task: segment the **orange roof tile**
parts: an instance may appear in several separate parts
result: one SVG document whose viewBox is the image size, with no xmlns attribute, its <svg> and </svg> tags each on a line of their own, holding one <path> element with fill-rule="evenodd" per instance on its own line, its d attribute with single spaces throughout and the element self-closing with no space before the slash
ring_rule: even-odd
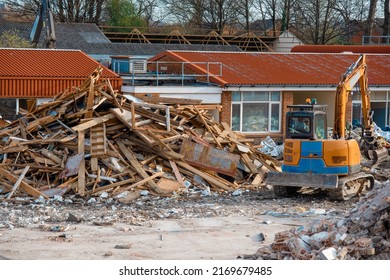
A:
<svg viewBox="0 0 390 280">
<path fill-rule="evenodd" d="M 0 77 L 42 77 L 82 78 L 86 78 L 95 70 L 99 63 L 81 51 L 77 50 L 37 49 L 22 49 L 0 48 Z M 102 77 L 107 78 L 115 78 L 119 77 L 116 73 L 105 67 L 102 73 Z"/>
<path fill-rule="evenodd" d="M 292 52 L 326 53 L 337 53 L 350 52 L 359 54 L 364 53 L 368 54 L 369 53 L 378 53 L 383 54 L 390 53 L 390 46 L 366 45 L 297 45 L 292 48 L 291 51 Z"/>
<path fill-rule="evenodd" d="M 80 86 L 86 78 L 88 78 L 99 65 L 103 68 L 100 78 L 110 80 L 114 89 L 121 90 L 122 79 L 118 74 L 103 66 L 80 50 L 63 50 L 41 49 L 22 49 L 0 48 L 0 98 L 41 98 L 52 97 L 70 88 Z"/>
<path fill-rule="evenodd" d="M 352 63 L 356 61 L 359 55 L 357 54 L 289 53 L 282 53 L 220 52 L 195 52 L 173 51 L 167 51 L 152 58 L 151 60 L 161 60 L 159 59 L 192 62 L 218 62 L 222 63 L 222 78 L 210 77 L 210 81 L 214 82 L 222 86 L 313 86 L 332 86 L 337 85 L 340 77 Z M 390 85 L 390 55 L 383 54 L 379 55 L 367 55 L 369 85 Z M 201 64 L 193 64 L 192 69 L 198 72 L 206 73 L 206 66 Z M 209 72 L 217 74 L 217 70 Z"/>
</svg>

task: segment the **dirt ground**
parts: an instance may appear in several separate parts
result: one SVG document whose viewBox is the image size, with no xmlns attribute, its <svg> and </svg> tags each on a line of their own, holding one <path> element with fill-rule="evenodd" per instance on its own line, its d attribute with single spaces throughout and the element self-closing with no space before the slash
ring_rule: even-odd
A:
<svg viewBox="0 0 390 280">
<path fill-rule="evenodd" d="M 308 227 L 314 220 L 330 218 L 342 218 L 354 204 L 353 200 L 345 202 L 333 202 L 320 193 L 303 195 L 293 198 L 276 198 L 269 189 L 258 192 L 247 192 L 237 195 L 218 195 L 183 198 L 156 198 L 148 197 L 129 204 L 121 204 L 105 199 L 92 201 L 70 200 L 60 202 L 56 201 L 43 203 L 33 202 L 0 203 L 0 259 L 29 260 L 124 260 L 128 259 L 143 260 L 207 260 L 211 259 L 226 260 L 241 258 L 248 254 L 253 254 L 263 245 L 272 243 L 275 233 L 291 228 Z"/>
</svg>

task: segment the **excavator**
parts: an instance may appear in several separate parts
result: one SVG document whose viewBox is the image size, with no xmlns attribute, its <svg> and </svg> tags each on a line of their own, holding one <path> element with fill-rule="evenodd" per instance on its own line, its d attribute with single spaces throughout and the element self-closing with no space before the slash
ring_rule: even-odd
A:
<svg viewBox="0 0 390 280">
<path fill-rule="evenodd" d="M 31 44 L 35 47 L 37 46 L 42 30 L 42 29 L 46 29 L 46 33 L 45 42 L 46 48 L 53 49 L 55 46 L 56 38 L 54 24 L 54 18 L 50 8 L 49 0 L 42 0 L 31 31 L 29 37 Z"/>
<path fill-rule="evenodd" d="M 299 193 L 302 188 L 319 188 L 325 190 L 330 198 L 337 200 L 346 200 L 366 192 L 372 188 L 374 184 L 373 176 L 361 170 L 361 157 L 364 156 L 371 165 L 379 164 L 388 158 L 389 153 L 380 143 L 374 133 L 375 125 L 373 121 L 373 114 L 370 103 L 370 92 L 368 87 L 366 55 L 362 54 L 347 70 L 341 77 L 336 90 L 334 124 L 331 137 L 328 137 L 327 128 L 326 105 L 316 105 L 316 100 L 308 98 L 305 104 L 288 106 L 289 110 L 286 114 L 286 135 L 284 143 L 284 156 L 281 171 L 269 172 L 266 179 L 266 184 L 273 186 L 274 192 L 277 196 L 291 196 Z M 348 96 L 356 85 L 360 87 L 362 107 L 362 135 L 360 141 L 354 140 L 346 130 L 346 117 Z"/>
</svg>

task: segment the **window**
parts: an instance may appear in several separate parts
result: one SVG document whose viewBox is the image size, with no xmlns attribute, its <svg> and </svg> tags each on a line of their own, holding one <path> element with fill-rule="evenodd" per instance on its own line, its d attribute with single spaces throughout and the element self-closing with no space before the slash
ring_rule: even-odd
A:
<svg viewBox="0 0 390 280">
<path fill-rule="evenodd" d="M 299 134 L 297 135 L 307 134 L 311 132 L 311 121 L 310 117 L 294 116 L 289 119 L 288 127 L 291 134 Z"/>
<path fill-rule="evenodd" d="M 258 91 L 249 91 L 247 92 L 232 92 L 232 121 L 231 126 L 234 131 L 247 132 L 280 132 L 281 94 L 280 92 L 274 92 L 266 91 L 262 92 Z"/>
<path fill-rule="evenodd" d="M 389 101 L 390 95 L 386 92 L 371 92 L 371 109 L 374 113 L 373 115 L 373 119 L 376 124 L 383 129 L 390 124 L 389 115 L 390 105 Z M 361 96 L 359 92 L 353 94 L 352 101 L 352 123 L 353 127 L 360 127 L 362 124 L 362 117 Z"/>
<path fill-rule="evenodd" d="M 1 99 L 0 102 L 0 115 L 1 115 L 3 119 L 10 120 L 14 120 L 16 115 L 17 109 L 17 99 Z"/>
</svg>

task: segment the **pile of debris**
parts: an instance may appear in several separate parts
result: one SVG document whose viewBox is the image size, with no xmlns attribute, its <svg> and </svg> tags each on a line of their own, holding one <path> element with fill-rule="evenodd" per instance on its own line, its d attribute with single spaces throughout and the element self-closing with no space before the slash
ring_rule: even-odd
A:
<svg viewBox="0 0 390 280">
<path fill-rule="evenodd" d="M 333 259 L 346 260 L 373 259 L 390 259 L 390 180 L 383 183 L 376 182 L 374 189 L 365 196 L 363 196 L 346 218 L 339 220 L 330 219 L 322 220 L 318 220 L 313 223 L 306 229 L 301 227 L 277 233 L 272 244 L 262 247 L 253 255 L 245 256 L 246 258 L 259 259 L 289 260 L 294 259 L 302 260 L 319 259 L 331 260 Z"/>
<path fill-rule="evenodd" d="M 200 105 L 177 105 L 173 106 L 141 102 L 137 102 L 113 90 L 109 81 L 100 80 L 101 68 L 97 68 L 81 86 L 59 94 L 50 102 L 44 103 L 2 128 L 0 134 L 0 199 L 8 199 L 25 197 L 48 198 L 72 193 L 83 197 L 97 196 L 105 192 L 114 197 L 120 197 L 124 200 L 139 196 L 141 191 L 160 196 L 167 196 L 184 192 L 191 186 L 202 190 L 209 189 L 215 192 L 234 191 L 241 188 L 258 187 L 269 170 L 278 170 L 279 163 L 271 157 L 262 153 L 252 146 L 251 140 L 231 131 L 228 125 L 215 122 Z"/>
</svg>

